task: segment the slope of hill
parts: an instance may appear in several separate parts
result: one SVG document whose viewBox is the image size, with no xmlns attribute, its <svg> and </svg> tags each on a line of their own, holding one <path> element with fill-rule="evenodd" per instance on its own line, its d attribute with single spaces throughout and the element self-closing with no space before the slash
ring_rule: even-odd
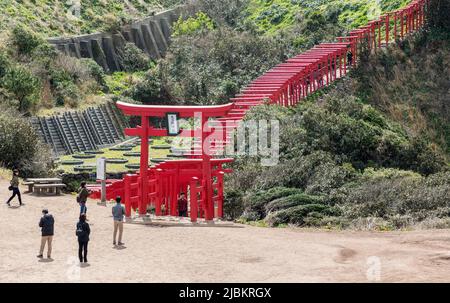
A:
<svg viewBox="0 0 450 303">
<path fill-rule="evenodd" d="M 449 37 L 432 30 L 422 32 L 386 49 L 368 56 L 350 76 L 309 98 L 297 106 L 289 109 L 275 106 L 264 106 L 253 109 L 246 119 L 272 119 L 276 117 L 280 122 L 280 164 L 272 167 L 261 167 L 259 159 L 243 157 L 236 160 L 234 173 L 227 181 L 228 208 L 243 221 L 257 221 L 261 224 L 277 225 L 290 224 L 306 226 L 318 226 L 381 229 L 409 228 L 413 226 L 432 227 L 450 227 L 449 213 L 450 205 L 450 180 L 448 140 L 449 132 Z"/>
<path fill-rule="evenodd" d="M 182 2 L 178 0 L 103 0 L 71 0 L 65 1 L 43 0 L 14 0 L 10 1 L 0 1 L 0 32 L 16 25 L 22 25 L 27 26 L 46 36 L 56 36 L 80 34 L 88 33 L 105 30 L 111 27 L 128 20 L 141 17 L 146 16 L 153 12 L 162 10 Z"/>
<path fill-rule="evenodd" d="M 332 23 L 336 24 L 340 27 L 346 29 L 354 28 L 365 24 L 369 21 L 376 18 L 383 13 L 397 9 L 409 3 L 409 0 L 379 0 L 375 1 L 369 0 L 315 0 L 311 1 L 293 0 L 250 0 L 247 8 L 244 13 L 245 17 L 257 27 L 261 32 L 273 33 L 281 29 L 297 26 L 305 20 L 309 20 L 309 26 L 326 26 Z"/>
</svg>

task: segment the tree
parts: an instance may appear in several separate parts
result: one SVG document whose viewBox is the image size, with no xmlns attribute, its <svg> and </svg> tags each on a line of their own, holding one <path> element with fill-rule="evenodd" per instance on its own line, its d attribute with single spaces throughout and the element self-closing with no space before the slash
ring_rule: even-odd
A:
<svg viewBox="0 0 450 303">
<path fill-rule="evenodd" d="M 31 30 L 23 26 L 16 26 L 12 31 L 11 40 L 13 44 L 17 49 L 18 53 L 24 55 L 29 55 L 39 46 L 45 42 L 41 37 Z"/>
<path fill-rule="evenodd" d="M 8 69 L 3 79 L 4 84 L 3 85 L 5 89 L 15 96 L 19 104 L 18 109 L 20 112 L 24 112 L 28 110 L 31 104 L 35 101 L 37 96 L 40 89 L 40 84 L 39 80 L 30 73 L 25 67 L 20 66 Z"/>
</svg>

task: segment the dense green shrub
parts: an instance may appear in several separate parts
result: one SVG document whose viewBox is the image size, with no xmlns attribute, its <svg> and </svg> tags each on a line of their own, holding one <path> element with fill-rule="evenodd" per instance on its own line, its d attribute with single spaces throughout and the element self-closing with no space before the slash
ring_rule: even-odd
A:
<svg viewBox="0 0 450 303">
<path fill-rule="evenodd" d="M 342 203 L 346 207 L 345 215 L 354 219 L 360 217 L 383 217 L 388 218 L 397 215 L 409 215 L 413 220 L 420 221 L 433 214 L 432 211 L 446 207 L 450 207 L 450 172 L 445 172 L 439 173 L 426 178 L 416 174 L 406 173 L 401 174 L 389 172 L 383 175 L 379 172 L 375 175 L 366 175 L 357 186 L 353 185 L 345 189 L 347 193 L 344 197 Z"/>
<path fill-rule="evenodd" d="M 7 69 L 5 74 L 2 80 L 2 86 L 14 96 L 18 103 L 17 109 L 22 112 L 28 111 L 31 105 L 36 102 L 39 94 L 40 88 L 40 83 L 39 79 L 34 76 L 29 70 L 24 67 L 20 66 L 14 66 Z"/>
<path fill-rule="evenodd" d="M 224 218 L 228 220 L 233 220 L 239 217 L 242 213 L 244 208 L 242 199 L 243 193 L 238 190 L 229 190 L 224 192 L 224 203 L 223 208 L 224 214 Z"/>
<path fill-rule="evenodd" d="M 249 0 L 232 0 L 222 1 L 200 0 L 195 0 L 194 3 L 195 11 L 199 11 L 203 12 L 214 20 L 214 22 L 220 26 L 229 26 L 235 28 L 241 27 L 242 18 L 242 14 L 249 2 Z M 192 9 L 188 6 L 188 10 Z"/>
<path fill-rule="evenodd" d="M 185 21 L 181 15 L 178 20 L 173 25 L 173 31 L 172 35 L 175 37 L 182 35 L 190 35 L 207 31 L 214 29 L 214 24 L 210 17 L 201 11 L 196 13 L 195 17 L 189 17 Z"/>
<path fill-rule="evenodd" d="M 0 50 L 0 79 L 5 75 L 7 71 L 10 66 L 11 62 L 11 60 L 7 54 L 5 53 L 7 52 L 1 52 Z"/>
<path fill-rule="evenodd" d="M 94 78 L 97 83 L 101 86 L 104 91 L 107 91 L 107 86 L 105 78 L 105 73 L 102 67 L 101 67 L 92 59 L 88 58 L 84 58 L 82 59 L 81 60 L 82 64 L 86 66 L 86 67 L 89 71 L 90 76 Z"/>
<path fill-rule="evenodd" d="M 11 40 L 12 44 L 17 50 L 19 54 L 24 55 L 29 55 L 39 46 L 44 43 L 44 40 L 38 35 L 31 30 L 23 26 L 17 25 L 19 26 L 14 27 L 11 33 Z"/>
<path fill-rule="evenodd" d="M 160 73 L 158 69 L 150 69 L 145 75 L 143 79 L 138 80 L 136 84 L 126 91 L 124 94 L 129 97 L 139 102 L 146 104 L 163 104 L 174 103 L 169 95 L 161 81 Z"/>
<path fill-rule="evenodd" d="M 118 49 L 117 53 L 119 60 L 121 66 L 124 71 L 131 72 L 146 70 L 151 67 L 151 61 L 149 57 L 140 49 L 136 45 L 132 43 L 126 43 L 122 48 Z"/>
<path fill-rule="evenodd" d="M 51 167 L 51 156 L 48 150 L 40 143 L 36 134 L 32 126 L 25 119 L 21 118 L 18 112 L 2 107 L 0 114 L 0 162 L 2 166 L 11 169 L 16 168 L 20 169 L 22 175 L 27 176 L 35 174 L 40 175 L 47 173 Z"/>
</svg>

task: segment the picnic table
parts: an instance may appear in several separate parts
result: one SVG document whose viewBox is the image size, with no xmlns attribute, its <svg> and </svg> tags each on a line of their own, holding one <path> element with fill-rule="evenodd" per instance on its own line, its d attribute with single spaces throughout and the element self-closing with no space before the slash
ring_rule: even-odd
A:
<svg viewBox="0 0 450 303">
<path fill-rule="evenodd" d="M 29 189 L 29 192 L 33 192 L 37 194 L 38 195 L 42 194 L 45 190 L 46 193 L 55 193 L 55 195 L 59 195 L 61 192 L 61 188 L 65 188 L 65 184 L 62 183 L 62 179 L 60 178 L 28 178 L 30 179 L 26 179 L 23 185 L 28 185 Z"/>
</svg>

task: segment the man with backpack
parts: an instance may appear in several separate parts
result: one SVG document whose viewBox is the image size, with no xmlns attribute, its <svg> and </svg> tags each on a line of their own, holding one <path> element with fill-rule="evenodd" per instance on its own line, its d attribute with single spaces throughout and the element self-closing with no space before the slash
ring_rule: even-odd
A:
<svg viewBox="0 0 450 303">
<path fill-rule="evenodd" d="M 86 221 L 86 214 L 81 214 L 79 220 L 79 221 L 76 226 L 76 236 L 78 237 L 79 251 L 78 251 L 80 263 L 85 262 L 83 263 L 87 263 L 88 241 L 89 243 L 90 237 L 89 239 L 90 233 L 90 227 L 88 223 Z"/>
<path fill-rule="evenodd" d="M 54 223 L 55 221 L 52 215 L 48 213 L 48 209 L 43 209 L 42 212 L 43 216 L 41 218 L 39 223 L 39 227 L 41 227 L 41 233 L 42 233 L 40 250 L 39 255 L 36 256 L 39 258 L 43 258 L 43 252 L 46 244 L 47 242 L 47 258 L 51 260 L 52 245 L 52 241 L 54 233 Z"/>
<path fill-rule="evenodd" d="M 118 245 L 120 246 L 123 245 L 122 241 L 123 227 L 123 222 L 125 213 L 125 209 L 124 208 L 121 204 L 121 197 L 118 196 L 116 199 L 116 205 L 112 207 L 112 212 L 114 223 L 113 246 L 114 245 L 116 245 L 116 241 L 117 231 L 119 231 Z"/>
</svg>

